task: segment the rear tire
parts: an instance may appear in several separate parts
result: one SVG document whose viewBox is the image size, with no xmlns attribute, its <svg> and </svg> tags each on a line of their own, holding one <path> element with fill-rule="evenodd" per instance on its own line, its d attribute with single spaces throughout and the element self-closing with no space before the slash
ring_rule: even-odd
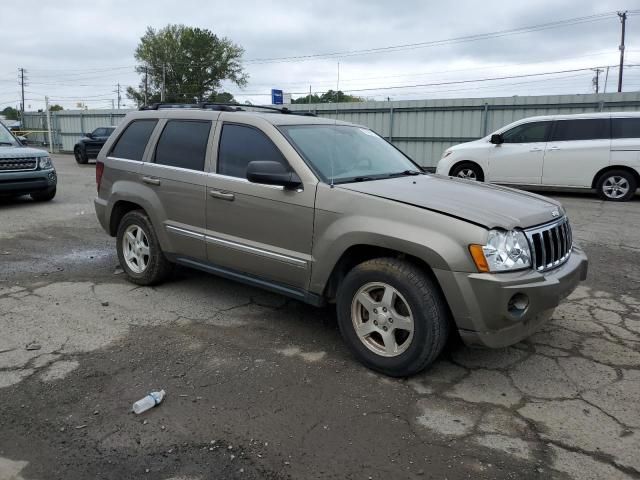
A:
<svg viewBox="0 0 640 480">
<path fill-rule="evenodd" d="M 442 350 L 449 335 L 450 323 L 447 305 L 435 281 L 417 266 L 407 261 L 393 258 L 380 258 L 367 261 L 353 268 L 346 276 L 338 289 L 337 302 L 338 322 L 342 336 L 353 354 L 366 366 L 374 370 L 393 377 L 406 377 L 419 372 L 435 360 Z"/>
<path fill-rule="evenodd" d="M 455 166 L 450 172 L 450 176 L 467 179 L 469 180 L 484 181 L 484 174 L 481 167 L 475 163 L 471 162 L 464 162 Z"/>
<path fill-rule="evenodd" d="M 624 170 L 610 170 L 601 175 L 597 182 L 596 188 L 599 196 L 604 200 L 609 201 L 628 201 L 634 196 L 638 185 L 634 176 L 630 173 Z"/>
<path fill-rule="evenodd" d="M 78 164 L 86 164 L 88 163 L 88 159 L 87 155 L 85 151 L 79 147 L 75 147 L 74 150 L 74 155 L 75 159 Z"/>
<path fill-rule="evenodd" d="M 117 252 L 119 261 L 129 280 L 135 284 L 147 286 L 160 283 L 168 277 L 174 265 L 165 257 L 150 219 L 142 210 L 134 210 L 124 215 L 119 224 L 117 232 Z"/>
<path fill-rule="evenodd" d="M 56 193 L 56 187 L 44 191 L 36 192 L 31 193 L 30 195 L 33 200 L 37 202 L 43 202 L 52 200 L 55 197 Z"/>
</svg>

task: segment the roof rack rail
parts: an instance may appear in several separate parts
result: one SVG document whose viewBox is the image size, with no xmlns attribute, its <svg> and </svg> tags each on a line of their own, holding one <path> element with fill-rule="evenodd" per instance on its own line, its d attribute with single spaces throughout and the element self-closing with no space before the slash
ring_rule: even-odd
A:
<svg viewBox="0 0 640 480">
<path fill-rule="evenodd" d="M 313 112 L 295 111 L 285 107 L 280 108 L 271 106 L 253 105 L 234 103 L 202 102 L 200 103 L 189 104 L 177 103 L 155 103 L 148 105 L 141 106 L 138 110 L 152 110 L 181 108 L 190 109 L 206 109 L 230 112 L 246 111 L 246 109 L 261 109 L 276 112 L 283 114 L 310 116 L 316 116 Z"/>
</svg>

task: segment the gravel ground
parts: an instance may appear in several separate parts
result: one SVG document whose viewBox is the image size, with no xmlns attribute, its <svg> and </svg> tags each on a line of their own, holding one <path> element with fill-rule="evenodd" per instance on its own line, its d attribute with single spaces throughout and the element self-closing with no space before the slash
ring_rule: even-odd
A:
<svg viewBox="0 0 640 480">
<path fill-rule="evenodd" d="M 151 477 L 159 479 L 282 478 L 386 479 L 391 478 L 526 478 L 619 479 L 640 477 L 640 199 L 625 204 L 603 203 L 591 195 L 557 195 L 569 212 L 576 238 L 591 259 L 589 279 L 556 310 L 553 320 L 529 340 L 502 350 L 469 349 L 453 342 L 431 369 L 410 379 L 391 379 L 372 373 L 352 359 L 339 337 L 334 310 L 315 308 L 262 291 L 187 269 L 178 269 L 169 283 L 151 289 L 129 284 L 117 266 L 113 240 L 99 228 L 93 211 L 94 165 L 78 166 L 70 156 L 54 157 L 60 176 L 59 195 L 51 203 L 37 204 L 25 198 L 0 203 L 0 479 L 115 479 Z M 130 413 L 131 404 L 149 391 L 163 387 L 167 393 L 164 403 L 139 417 Z"/>
</svg>

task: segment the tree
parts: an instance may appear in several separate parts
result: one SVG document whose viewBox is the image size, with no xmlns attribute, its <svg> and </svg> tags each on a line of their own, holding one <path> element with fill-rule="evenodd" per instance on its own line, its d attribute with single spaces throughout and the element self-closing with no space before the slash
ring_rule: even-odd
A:
<svg viewBox="0 0 640 480">
<path fill-rule="evenodd" d="M 0 114 L 2 114 L 8 120 L 17 120 L 19 115 L 19 111 L 14 108 L 9 106 L 5 108 L 0 112 Z"/>
<path fill-rule="evenodd" d="M 50 112 L 62 111 L 63 109 L 63 107 L 62 106 L 58 104 L 54 104 L 49 107 Z"/>
<path fill-rule="evenodd" d="M 311 101 L 309 101 L 309 95 L 292 100 L 292 103 L 296 104 L 315 103 L 336 103 L 359 102 L 364 102 L 363 98 L 346 94 L 341 91 L 329 90 L 321 95 L 311 94 Z"/>
<path fill-rule="evenodd" d="M 169 25 L 159 30 L 148 27 L 135 51 L 135 59 L 142 64 L 135 68 L 142 78 L 138 88 L 128 87 L 126 95 L 140 105 L 144 104 L 145 78 L 147 79 L 147 104 L 160 102 L 162 89 L 164 83 L 164 102 L 192 103 L 206 101 L 233 101 L 233 97 L 230 93 L 221 91 L 222 81 L 227 80 L 241 87 L 246 85 L 248 76 L 243 70 L 240 60 L 244 51 L 241 47 L 225 37 L 221 38 L 209 30 L 178 25 Z"/>
</svg>

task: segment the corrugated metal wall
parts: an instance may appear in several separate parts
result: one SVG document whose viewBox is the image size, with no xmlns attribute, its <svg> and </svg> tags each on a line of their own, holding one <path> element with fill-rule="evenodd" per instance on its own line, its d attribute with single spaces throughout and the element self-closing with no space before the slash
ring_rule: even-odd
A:
<svg viewBox="0 0 640 480">
<path fill-rule="evenodd" d="M 334 104 L 290 105 L 290 109 L 304 111 L 310 110 L 321 116 L 366 125 L 389 140 L 423 166 L 432 167 L 436 165 L 443 151 L 452 145 L 480 138 L 509 123 L 522 118 L 539 115 L 566 114 L 599 111 L 640 111 L 640 92 L 600 94 L 481 98 L 449 99 Z M 70 152 L 81 134 L 102 126 L 118 125 L 128 110 L 72 110 L 51 113 L 54 142 L 60 150 Z M 46 129 L 46 122 L 44 113 L 26 113 L 25 118 L 25 129 Z M 44 136 L 33 136 L 31 137 L 44 142 Z"/>
</svg>

